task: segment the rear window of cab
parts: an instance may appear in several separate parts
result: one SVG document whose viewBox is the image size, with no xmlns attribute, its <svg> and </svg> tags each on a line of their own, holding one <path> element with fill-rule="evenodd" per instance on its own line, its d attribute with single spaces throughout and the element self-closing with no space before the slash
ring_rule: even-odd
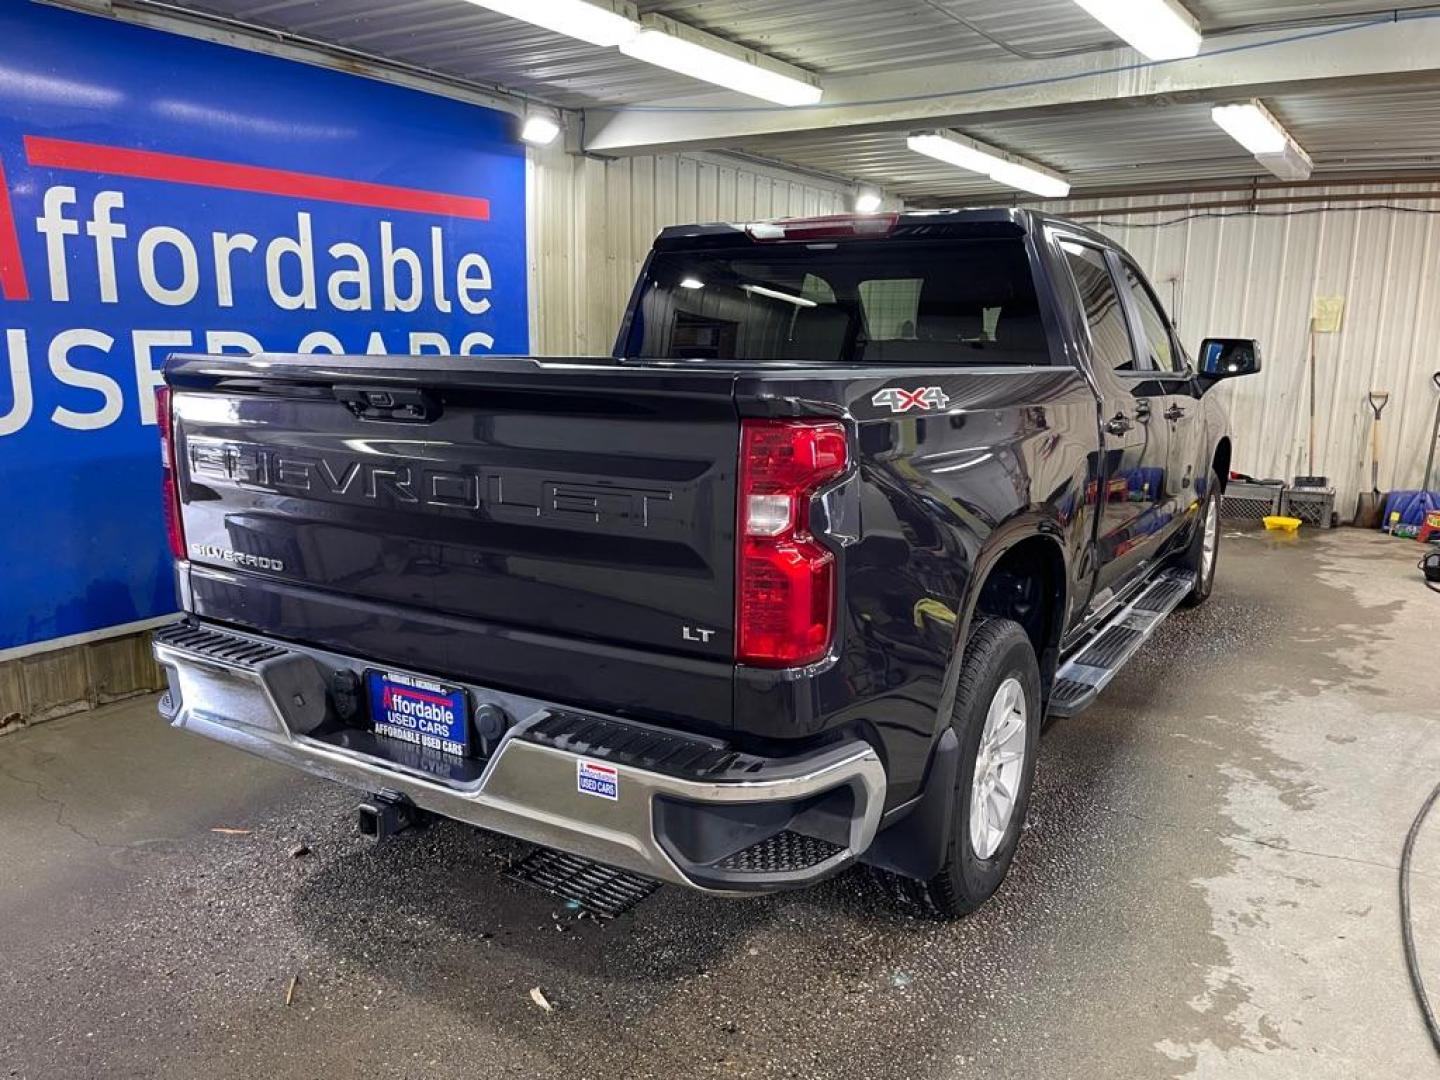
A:
<svg viewBox="0 0 1440 1080">
<path fill-rule="evenodd" d="M 1050 358 L 1025 244 L 1021 238 L 990 238 L 939 243 L 869 242 L 798 244 L 658 252 L 650 262 L 624 352 L 628 357 L 647 359 L 806 361 L 839 364 L 1049 365 Z"/>
</svg>

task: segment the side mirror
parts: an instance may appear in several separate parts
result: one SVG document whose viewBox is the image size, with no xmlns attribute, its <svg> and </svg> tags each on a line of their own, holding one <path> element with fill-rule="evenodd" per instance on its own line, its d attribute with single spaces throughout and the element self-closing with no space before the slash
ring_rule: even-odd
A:
<svg viewBox="0 0 1440 1080">
<path fill-rule="evenodd" d="M 1200 351 L 1199 374 L 1210 379 L 1228 378 L 1257 373 L 1261 368 L 1261 351 L 1258 342 L 1252 339 L 1224 338 L 1207 338 L 1202 341 Z"/>
</svg>

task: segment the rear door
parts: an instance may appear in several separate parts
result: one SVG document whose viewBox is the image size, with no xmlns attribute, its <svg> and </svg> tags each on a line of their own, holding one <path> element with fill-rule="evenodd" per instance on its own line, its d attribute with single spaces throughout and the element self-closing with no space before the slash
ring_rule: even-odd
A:
<svg viewBox="0 0 1440 1080">
<path fill-rule="evenodd" d="M 1075 285 L 1089 331 L 1091 364 L 1101 396 L 1102 458 L 1098 491 L 1088 494 L 1098 508 L 1096 601 L 1101 603 L 1143 568 L 1157 528 L 1168 448 L 1162 394 L 1144 358 L 1135 348 L 1112 255 L 1100 246 L 1080 237 L 1058 234 L 1058 243 Z"/>
<path fill-rule="evenodd" d="M 540 363 L 526 359 L 412 358 L 176 358 L 171 369 L 184 530 L 193 579 L 205 578 L 212 598 L 225 580 L 250 578 L 265 588 L 240 589 L 247 624 L 291 638 L 310 632 L 295 614 L 328 597 L 344 601 L 345 618 L 323 627 L 324 639 L 339 651 L 375 652 L 377 625 L 423 617 L 441 639 L 480 625 L 520 633 L 728 661 L 733 649 L 734 493 L 738 431 L 728 374 L 641 374 L 610 361 Z M 266 608 L 260 595 L 292 598 Z"/>
<path fill-rule="evenodd" d="M 1180 524 L 1204 492 L 1207 476 L 1199 474 L 1204 458 L 1202 453 L 1203 429 L 1198 389 L 1190 363 L 1161 304 L 1141 271 L 1127 257 L 1121 257 L 1121 263 L 1138 345 L 1148 356 L 1147 366 L 1153 368 L 1163 406 L 1162 415 L 1167 426 L 1168 449 L 1164 499 L 1161 511 L 1167 526 Z"/>
</svg>

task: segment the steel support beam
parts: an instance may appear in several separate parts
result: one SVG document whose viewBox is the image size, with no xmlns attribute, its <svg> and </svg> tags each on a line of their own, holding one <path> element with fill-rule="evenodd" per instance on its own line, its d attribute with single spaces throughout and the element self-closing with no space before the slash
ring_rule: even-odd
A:
<svg viewBox="0 0 1440 1080">
<path fill-rule="evenodd" d="M 1440 12 L 1425 11 L 1341 24 L 1217 37 L 1208 42 L 1200 57 L 1149 63 L 1128 48 L 1052 60 L 943 64 L 875 75 L 824 79 L 825 99 L 819 107 L 764 107 L 737 95 L 706 95 L 609 110 L 586 110 L 584 150 L 595 154 L 618 155 L 719 147 L 819 129 L 841 132 L 962 125 L 967 118 L 996 113 L 1016 114 L 1098 102 L 1138 100 L 1180 95 L 1225 101 L 1352 80 L 1398 79 L 1440 69 Z"/>
</svg>

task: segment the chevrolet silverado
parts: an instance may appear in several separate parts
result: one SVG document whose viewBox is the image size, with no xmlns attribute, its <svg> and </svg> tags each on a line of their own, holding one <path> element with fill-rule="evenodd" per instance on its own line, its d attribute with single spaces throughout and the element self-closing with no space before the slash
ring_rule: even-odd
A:
<svg viewBox="0 0 1440 1080">
<path fill-rule="evenodd" d="M 656 239 L 609 356 L 600 358 L 173 355 L 159 395 L 166 515 L 185 618 L 154 638 L 169 684 L 160 709 L 173 725 L 373 794 L 368 829 L 378 835 L 421 814 L 445 816 L 648 877 L 729 895 L 807 885 L 857 861 L 878 869 L 903 897 L 942 917 L 970 912 L 1000 886 L 1021 838 L 1043 720 L 1083 710 L 1175 607 L 1203 602 L 1213 587 L 1231 444 L 1214 384 L 1259 369 L 1259 348 L 1249 339 L 1207 338 L 1193 363 L 1138 265 L 1103 234 L 1026 210 L 978 209 L 671 227 Z"/>
</svg>

